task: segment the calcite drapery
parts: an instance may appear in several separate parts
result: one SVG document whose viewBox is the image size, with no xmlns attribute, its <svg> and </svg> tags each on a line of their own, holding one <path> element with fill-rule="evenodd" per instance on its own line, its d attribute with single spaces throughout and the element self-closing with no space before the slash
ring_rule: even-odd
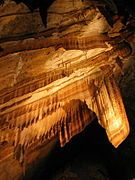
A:
<svg viewBox="0 0 135 180">
<path fill-rule="evenodd" d="M 1 123 L 0 142 L 8 141 L 16 147 L 20 145 L 26 148 L 32 145 L 36 141 L 44 141 L 53 137 L 59 134 L 60 140 L 62 146 L 72 138 L 76 134 L 83 130 L 85 126 L 93 120 L 93 116 L 90 115 L 88 110 L 84 111 L 87 117 L 81 115 L 82 112 L 78 113 L 78 110 L 71 110 L 71 114 L 73 114 L 68 128 L 68 123 L 67 113 L 64 109 L 67 103 L 74 99 L 80 100 L 83 102 L 85 101 L 91 111 L 95 112 L 101 123 L 103 125 L 107 118 L 108 117 L 99 118 L 98 111 L 92 108 L 91 96 L 88 92 L 92 92 L 88 86 L 89 83 L 95 81 L 94 79 L 98 77 L 102 83 L 102 78 L 108 76 L 108 70 L 112 75 L 117 65 L 116 58 L 120 56 L 124 58 L 129 56 L 131 53 L 131 49 L 128 43 L 123 41 L 113 48 L 109 48 L 97 55 L 77 61 L 70 64 L 70 69 L 65 66 L 61 68 L 49 70 L 45 75 L 41 76 L 34 81 L 33 80 L 26 81 L 26 85 L 22 86 L 21 84 L 18 84 L 17 87 L 10 88 L 8 93 L 6 94 L 2 92 L 1 104 L 0 109 L 1 109 L 0 118 L 1 118 L 0 125 Z M 120 94 L 113 92 L 111 86 L 118 91 L 117 87 L 114 83 L 110 83 L 109 90 L 112 95 L 111 95 L 118 103 L 117 108 L 120 109 L 122 105 Z M 126 132 L 123 137 L 120 135 L 118 135 L 120 138 L 118 142 L 114 142 L 115 140 L 111 138 L 112 134 L 107 131 L 110 141 L 117 147 L 124 139 L 128 135 L 128 125 L 124 127 Z M 101 99 L 100 98 L 94 103 L 99 104 L 99 112 L 102 112 L 104 108 L 103 104 L 100 103 Z M 27 57 L 27 52 L 22 52 L 22 57 Z M 108 102 L 109 100 L 112 107 L 113 105 L 113 99 L 107 99 Z M 19 65 L 18 69 L 22 68 L 24 63 L 21 60 L 21 65 Z M 91 90 L 95 89 L 95 85 L 91 83 Z M 80 127 L 79 125 L 81 124 L 81 119 L 85 123 Z M 12 59 L 12 55 L 8 55 L 9 60 Z M 82 107 L 88 108 L 82 102 Z M 74 106 L 79 101 L 74 101 Z M 3 56 L 3 63 L 6 59 Z M 101 98 L 105 95 L 101 93 Z M 124 122 L 128 120 L 125 117 Z M 76 123 L 78 119 L 78 125 L 77 127 Z M 125 113 L 123 107 L 123 114 Z M 103 127 L 108 128 L 107 125 Z M 76 128 L 72 131 L 73 127 Z M 70 131 L 67 134 L 66 131 Z M 119 101 L 121 102 L 119 105 Z M 107 86 L 108 89 L 108 83 Z"/>
<path fill-rule="evenodd" d="M 92 108 L 91 108 L 96 114 L 98 118 L 99 122 L 106 130 L 107 135 L 110 142 L 116 147 L 118 147 L 121 143 L 127 136 L 129 132 L 129 126 L 126 114 L 122 100 L 119 89 L 118 88 L 116 84 L 113 76 L 109 76 L 104 78 L 103 81 L 96 79 L 94 82 L 94 84 L 96 91 L 95 90 L 93 95 L 90 90 L 90 93 L 93 98 Z"/>
<path fill-rule="evenodd" d="M 107 35 L 110 28 L 104 18 L 95 7 L 88 8 L 87 4 L 84 4 L 79 1 L 74 1 L 74 7 L 72 1 L 57 0 L 49 10 L 48 19 L 48 29 L 44 29 L 37 11 L 32 13 L 22 4 L 17 5 L 9 0 L 0 10 L 0 68 L 0 140 L 1 144 L 0 151 L 0 166 L 12 162 L 18 167 L 18 162 L 13 158 L 13 154 L 22 164 L 25 158 L 26 170 L 37 159 L 43 157 L 46 152 L 40 148 L 46 148 L 46 144 L 52 143 L 52 137 L 59 137 L 61 146 L 68 142 L 74 135 L 80 132 L 97 116 L 101 125 L 106 129 L 110 141 L 117 147 L 120 142 L 123 141 L 128 133 L 129 129 L 121 101 L 117 87 L 112 76 L 106 78 L 109 72 L 117 78 L 117 70 L 123 71 L 123 65 L 132 53 L 132 49 L 127 39 L 129 34 L 128 30 L 124 32 L 111 33 L 111 37 Z M 115 124 L 115 108 L 112 110 L 114 104 L 123 113 L 119 114 L 123 116 L 122 124 Z M 101 99 L 104 103 L 108 102 L 109 109 L 104 114 L 104 104 L 101 104 Z M 119 128 L 125 128 L 125 133 L 117 131 L 117 126 L 124 124 Z M 113 117 L 106 120 L 106 114 L 109 114 L 110 110 L 113 112 Z M 13 179 L 17 179 L 14 173 L 9 173 L 9 180 L 13 174 Z M 115 125 L 115 131 L 110 131 L 109 127 Z M 105 91 L 110 98 L 103 99 Z M 2 175 L 5 169 L 0 167 Z M 109 125 L 104 124 L 108 120 Z M 96 109 L 98 103 L 100 107 Z M 112 90 L 114 88 L 117 93 Z M 108 93 L 108 88 L 111 94 Z M 6 156 L 3 159 L 3 154 Z M 103 113 L 102 117 L 99 116 Z"/>
<path fill-rule="evenodd" d="M 86 125 L 90 123 L 90 122 L 94 117 L 92 113 L 93 111 L 97 115 L 99 122 L 106 130 L 109 141 L 116 147 L 118 147 L 121 142 L 123 142 L 129 133 L 129 126 L 126 114 L 122 100 L 119 89 L 118 88 L 116 84 L 113 76 L 110 77 L 105 77 L 102 82 L 102 80 L 101 79 L 97 79 L 89 83 L 91 86 L 89 86 L 89 90 L 90 96 L 88 99 L 87 103 L 89 104 L 89 107 L 92 111 L 87 114 L 85 109 L 81 108 L 76 109 L 76 112 L 74 112 L 74 104 L 71 106 L 70 103 L 68 109 L 69 107 L 70 116 L 69 114 L 67 115 L 69 119 L 72 117 L 72 121 L 67 123 L 67 119 L 64 126 L 63 135 L 61 131 L 60 132 L 60 139 L 61 145 L 62 145 L 69 141 L 72 136 L 80 132 Z"/>
<path fill-rule="evenodd" d="M 58 80 L 55 86 L 46 87 L 38 91 L 34 95 L 34 96 L 24 101 L 27 105 L 23 105 L 22 101 L 20 101 L 20 106 L 18 103 L 18 107 L 14 109 L 14 105 L 11 109 L 6 109 L 1 112 L 1 122 L 6 121 L 7 125 L 3 124 L 3 128 L 1 132 L 1 137 L 0 141 L 6 141 L 11 142 L 16 146 L 20 144 L 25 148 L 30 146 L 35 140 L 42 141 L 49 139 L 58 134 L 60 134 L 60 140 L 62 146 L 72 138 L 76 134 L 83 130 L 86 125 L 92 121 L 94 116 L 90 112 L 91 109 L 97 116 L 101 125 L 106 129 L 110 142 L 116 147 L 126 138 L 129 132 L 129 128 L 128 123 L 123 105 L 119 91 L 117 86 L 114 81 L 113 76 L 106 78 L 107 74 L 101 75 L 98 71 L 93 73 L 93 70 L 90 68 L 86 68 L 88 72 L 82 73 L 84 72 L 73 73 L 73 78 L 63 78 L 63 82 Z M 9 131 L 4 131 L 6 127 Z M 98 76 L 99 80 L 95 80 Z M 87 104 L 85 106 L 84 100 Z M 80 99 L 81 101 L 77 100 Z"/>
</svg>

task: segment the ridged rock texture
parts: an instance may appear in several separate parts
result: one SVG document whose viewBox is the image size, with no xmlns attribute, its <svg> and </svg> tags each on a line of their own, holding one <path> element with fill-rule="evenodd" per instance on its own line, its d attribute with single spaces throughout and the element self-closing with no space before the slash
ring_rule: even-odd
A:
<svg viewBox="0 0 135 180">
<path fill-rule="evenodd" d="M 57 138 L 59 138 L 62 147 L 75 135 L 79 133 L 97 116 L 99 122 L 105 129 L 107 133 L 109 141 L 116 147 L 128 136 L 130 130 L 119 87 L 119 83 L 122 87 L 123 80 L 129 75 L 124 76 L 124 72 L 129 72 L 134 60 L 134 52 L 135 38 L 133 30 L 129 28 L 120 21 L 117 21 L 112 28 L 97 8 L 87 2 L 66 0 L 57 0 L 48 8 L 47 25 L 46 29 L 43 24 L 38 9 L 31 12 L 23 3 L 17 4 L 14 1 L 6 0 L 0 8 L 0 179 L 19 179 L 34 162 L 49 153 Z M 134 27 L 134 20 L 127 22 Z M 43 153 L 46 146 L 48 147 L 47 154 Z M 8 165 L 8 173 L 5 169 Z M 50 141 L 51 145 L 47 146 Z"/>
</svg>

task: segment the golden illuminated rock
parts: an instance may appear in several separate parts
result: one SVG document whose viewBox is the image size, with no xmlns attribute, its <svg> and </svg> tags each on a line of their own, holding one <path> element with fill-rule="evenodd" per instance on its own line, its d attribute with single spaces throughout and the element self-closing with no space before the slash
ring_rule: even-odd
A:
<svg viewBox="0 0 135 180">
<path fill-rule="evenodd" d="M 37 159 L 44 156 L 42 149 L 46 149 L 46 145 L 50 150 L 56 141 L 56 137 L 59 138 L 62 147 L 75 135 L 81 132 L 97 116 L 99 122 L 105 129 L 107 133 L 109 141 L 116 147 L 126 138 L 129 132 L 129 126 L 124 107 L 117 80 L 123 75 L 133 56 L 134 42 L 134 34 L 128 30 L 124 32 L 119 32 L 115 35 L 115 31 L 121 28 L 111 28 L 96 7 L 91 6 L 89 9 L 87 3 L 79 1 L 74 2 L 67 0 L 65 1 L 57 0 L 52 4 L 48 10 L 48 20 L 47 29 L 43 25 L 38 10 L 32 12 L 23 4 L 16 4 L 10 0 L 0 8 L 0 98 L 0 172 L 3 170 L 7 160 L 10 167 L 8 180 L 11 176 L 18 179 L 22 172 L 24 174 L 24 165 L 26 169 Z M 13 162 L 18 172 L 13 172 L 10 162 Z M 0 178 L 5 179 L 5 170 L 0 174 Z M 51 146 L 47 146 L 48 142 L 52 142 Z"/>
</svg>

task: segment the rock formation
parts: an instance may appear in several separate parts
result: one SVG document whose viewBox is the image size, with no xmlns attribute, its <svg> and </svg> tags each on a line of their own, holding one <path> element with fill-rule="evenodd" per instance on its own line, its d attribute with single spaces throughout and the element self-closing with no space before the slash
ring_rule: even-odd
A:
<svg viewBox="0 0 135 180">
<path fill-rule="evenodd" d="M 130 130 L 119 87 L 124 77 L 124 73 L 127 72 L 132 65 L 134 53 L 134 47 L 135 41 L 133 29 L 134 25 L 134 18 L 132 17 L 125 26 L 120 18 L 111 27 L 103 14 L 94 5 L 84 1 L 57 0 L 52 3 L 48 10 L 47 23 L 47 28 L 43 25 L 38 8 L 32 12 L 22 3 L 16 4 L 14 1 L 6 0 L 0 8 L 0 104 L 0 179 L 19 179 L 22 174 L 24 175 L 26 170 L 30 168 L 34 162 L 46 155 L 43 151 L 49 142 L 53 142 L 50 146 L 54 146 L 57 137 L 60 141 L 62 147 L 75 135 L 79 133 L 97 116 L 99 122 L 106 130 L 110 142 L 116 147 L 127 137 Z M 5 166 L 8 166 L 8 172 L 6 172 Z M 51 148 L 49 145 L 47 154 Z"/>
</svg>

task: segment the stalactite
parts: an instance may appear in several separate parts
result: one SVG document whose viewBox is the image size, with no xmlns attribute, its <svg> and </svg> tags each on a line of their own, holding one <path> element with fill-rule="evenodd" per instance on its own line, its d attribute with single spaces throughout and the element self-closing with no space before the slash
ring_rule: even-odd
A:
<svg viewBox="0 0 135 180">
<path fill-rule="evenodd" d="M 63 146 L 68 142 L 69 142 L 71 138 L 82 131 L 93 119 L 91 111 L 88 109 L 87 105 L 79 100 L 72 100 L 63 107 L 67 113 L 66 113 L 67 115 L 65 119 L 62 122 L 60 126 L 61 127 L 59 133 L 59 137 L 61 146 Z M 83 108 L 84 111 L 79 111 L 79 108 Z"/>
<path fill-rule="evenodd" d="M 110 42 L 111 40 L 108 36 L 99 34 L 99 35 L 87 37 L 83 37 L 79 38 L 73 36 L 73 37 L 68 36 L 70 37 L 55 38 L 51 38 L 47 39 L 43 38 L 36 39 L 32 38 L 26 40 L 16 41 L 16 43 L 14 42 L 6 43 L 1 43 L 1 47 L 3 50 L 4 51 L 0 51 L 0 57 L 5 56 L 5 55 L 13 53 L 18 52 L 29 50 L 33 50 L 50 47 L 51 46 L 56 46 L 60 45 L 67 49 L 91 49 L 97 47 L 106 47 L 106 46 L 105 42 L 109 40 Z"/>
<path fill-rule="evenodd" d="M 62 147 L 66 143 L 76 134 L 83 130 L 86 125 L 92 121 L 93 117 L 88 108 L 89 107 L 92 111 L 94 111 L 99 119 L 99 121 L 106 129 L 111 142 L 116 140 L 110 138 L 110 135 L 107 128 L 108 122 L 111 123 L 111 117 L 104 112 L 106 108 L 111 110 L 107 112 L 109 113 L 112 111 L 112 113 L 117 113 L 112 109 L 116 106 L 120 109 L 120 105 L 116 102 L 112 104 L 112 100 L 108 97 L 113 97 L 119 101 L 120 101 L 120 94 L 118 97 L 117 86 L 109 79 L 105 80 L 100 76 L 95 81 L 95 77 L 90 75 L 78 81 L 55 93 L 50 97 L 43 98 L 31 104 L 25 105 L 23 108 L 21 107 L 2 115 L 4 116 L 0 117 L 7 120 L 5 121 L 11 125 L 9 128 L 11 134 L 13 138 L 17 139 L 16 128 L 20 128 L 20 139 L 18 143 L 24 145 L 25 149 L 26 148 L 37 139 L 44 139 L 41 137 L 46 137 L 48 140 L 57 134 L 59 134 L 60 141 Z M 1 132 L 1 141 L 7 140 L 11 136 L 7 136 L 5 131 Z M 88 107 L 85 105 L 84 101 L 89 102 Z M 80 99 L 83 101 L 76 100 L 73 101 L 74 97 L 76 99 Z M 113 95 L 115 87 L 116 89 L 116 94 Z M 125 138 L 127 134 L 125 132 L 123 139 L 121 141 Z M 13 140 L 16 145 L 18 140 Z M 115 146 L 119 145 L 112 142 Z M 89 89 L 89 98 L 87 92 Z M 112 119 L 115 119 L 114 115 Z M 107 101 L 104 100 L 107 98 Z M 111 95 L 107 93 L 111 93 Z M 55 114 L 59 114 L 59 116 Z M 122 107 L 122 101 L 121 104 Z M 122 116 L 125 117 L 125 115 Z"/>
<path fill-rule="evenodd" d="M 113 76 L 109 76 L 111 77 L 105 77 L 103 81 L 102 82 L 101 86 L 98 85 L 101 80 L 97 80 L 95 83 L 98 88 L 99 89 L 95 90 L 96 94 L 94 97 L 94 105 L 92 110 L 95 112 L 98 118 L 100 124 L 105 128 L 110 142 L 116 147 L 126 138 L 129 132 L 129 127 L 128 122 L 125 111 L 121 96 L 118 88 L 116 84 Z"/>
<path fill-rule="evenodd" d="M 87 50 L 97 48 L 105 48 L 107 47 L 106 42 L 113 45 L 114 47 L 117 46 L 118 43 L 122 44 L 122 38 L 111 38 L 106 35 L 101 34 L 97 34 L 97 35 L 85 37 L 79 37 L 74 35 L 72 36 L 67 36 L 59 38 L 50 38 L 46 39 L 42 37 L 43 38 L 31 38 L 26 40 L 16 41 L 16 43 L 14 42 L 6 43 L 1 43 L 1 47 L 3 50 L 4 51 L 0 51 L 0 57 L 13 53 L 19 52 L 21 55 L 21 51 L 31 50 L 35 50 L 43 48 L 47 48 L 53 46 L 57 47 L 59 46 L 63 47 L 67 50 L 72 49 Z"/>
<path fill-rule="evenodd" d="M 2 106 L 0 115 L 1 121 L 1 127 L 5 128 L 8 127 L 9 131 L 8 136 L 4 129 L 0 134 L 0 143 L 5 141 L 9 142 L 11 141 L 15 147 L 22 145 L 24 149 L 28 149 L 34 143 L 38 140 L 43 143 L 47 139 L 51 139 L 58 134 L 61 146 L 64 146 L 74 136 L 82 131 L 93 119 L 95 113 L 98 118 L 101 125 L 106 129 L 110 142 L 116 147 L 125 139 L 128 133 L 128 125 L 124 110 L 123 104 L 117 87 L 114 82 L 113 75 L 112 77 L 113 71 L 112 64 L 115 68 L 116 61 L 113 50 L 110 52 L 104 52 L 102 57 L 98 56 L 92 59 L 84 60 L 83 65 L 83 71 L 81 71 L 73 77 L 73 81 L 70 82 L 70 77 L 61 77 L 62 83 L 55 86 L 57 90 L 52 93 L 36 99 L 27 104 L 27 99 L 19 100 L 14 104 L 14 100 L 12 105 L 5 107 L 9 102 L 9 97 L 12 99 L 12 97 L 8 96 L 3 97 L 5 102 L 4 106 Z M 123 117 L 124 125 L 119 128 L 123 131 L 119 132 L 118 128 L 116 128 L 115 132 L 107 127 L 111 128 L 115 123 L 113 120 L 117 118 L 115 114 L 116 112 L 116 106 L 119 111 L 120 118 Z M 34 87 L 34 89 L 41 87 L 41 83 L 44 84 L 41 78 L 39 84 L 33 84 L 29 85 L 32 87 L 25 91 L 26 94 L 31 89 Z M 109 55 L 113 58 L 109 58 L 109 64 L 107 64 L 108 69 L 104 71 L 104 62 L 108 59 Z M 16 96 L 20 96 L 18 98 L 24 93 L 23 87 L 16 92 Z M 54 80 L 50 73 L 48 83 L 52 82 Z M 113 116 L 111 118 L 110 113 L 112 112 Z M 45 93 L 46 89 L 41 90 Z M 129 51 L 126 52 L 129 56 Z M 70 83 L 67 83 L 69 79 Z M 123 56 L 126 57 L 125 53 Z M 59 77 L 60 73 L 57 74 Z M 59 86 L 62 85 L 61 89 Z M 105 79 L 108 75 L 109 77 Z M 30 96 L 28 100 L 32 97 Z M 120 110 L 121 106 L 123 108 Z"/>
<path fill-rule="evenodd" d="M 24 86 L 17 88 L 14 89 L 10 92 L 6 94 L 2 94 L 1 97 L 1 104 L 3 104 L 11 100 L 11 99 L 20 97 L 24 95 L 32 92 L 35 91 L 35 90 L 45 86 L 56 80 L 63 78 L 61 75 L 62 71 L 61 70 L 54 73 L 55 72 L 50 72 L 42 77 L 37 81 L 29 82 L 31 83 Z M 105 52 L 96 57 L 91 61 L 91 58 L 86 60 L 86 62 L 84 61 L 83 67 L 86 67 L 94 65 L 95 67 L 98 66 L 106 61 L 115 55 L 122 57 L 122 58 L 129 57 L 130 54 L 131 56 L 132 50 L 131 46 L 126 42 L 124 41 L 115 46 L 115 48 L 110 51 L 106 52 Z M 74 65 L 70 67 L 72 69 L 65 73 L 69 75 L 70 75 L 73 73 Z M 82 67 L 82 64 L 77 64 L 78 69 Z M 5 110 L 4 108 L 8 108 L 7 109 L 10 107 L 4 107 L 3 110 L 1 107 L 1 111 Z M 64 69 L 64 70 L 68 71 L 65 69 Z M 113 61 L 112 63 L 114 63 Z M 49 80 L 48 78 L 49 76 Z M 20 103 L 19 101 L 18 103 Z M 12 105 L 13 107 L 13 104 Z"/>
</svg>

